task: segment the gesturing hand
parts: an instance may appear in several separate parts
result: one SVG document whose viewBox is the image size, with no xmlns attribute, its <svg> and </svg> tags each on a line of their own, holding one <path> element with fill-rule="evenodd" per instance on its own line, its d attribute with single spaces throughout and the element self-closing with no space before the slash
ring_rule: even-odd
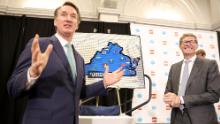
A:
<svg viewBox="0 0 220 124">
<path fill-rule="evenodd" d="M 32 49 L 32 61 L 30 69 L 29 67 L 30 71 L 29 69 L 30 75 L 32 77 L 36 77 L 40 75 L 44 69 L 47 64 L 49 57 L 53 49 L 53 46 L 50 44 L 48 45 L 46 50 L 44 51 L 46 52 L 41 52 L 39 44 L 39 36 L 40 35 L 36 34 L 33 40 L 32 46 L 31 51 Z"/>
<path fill-rule="evenodd" d="M 105 65 L 105 71 L 103 75 L 103 78 L 105 87 L 106 87 L 115 83 L 121 80 L 121 79 L 124 74 L 124 70 L 123 72 L 122 67 L 119 67 L 118 69 L 111 73 L 109 73 L 109 66 L 107 65 Z"/>
</svg>

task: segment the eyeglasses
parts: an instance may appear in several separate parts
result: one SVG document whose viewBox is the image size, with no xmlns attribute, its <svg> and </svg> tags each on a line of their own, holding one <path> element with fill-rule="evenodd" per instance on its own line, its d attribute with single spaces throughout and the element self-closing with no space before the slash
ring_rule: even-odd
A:
<svg viewBox="0 0 220 124">
<path fill-rule="evenodd" d="M 195 40 L 187 40 L 189 41 L 184 41 L 181 43 L 186 44 L 197 44 L 197 41 Z"/>
</svg>

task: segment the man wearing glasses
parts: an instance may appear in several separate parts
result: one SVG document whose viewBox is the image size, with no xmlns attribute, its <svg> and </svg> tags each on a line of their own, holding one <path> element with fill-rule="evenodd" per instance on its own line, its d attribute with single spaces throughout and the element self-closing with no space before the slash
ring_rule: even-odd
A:
<svg viewBox="0 0 220 124">
<path fill-rule="evenodd" d="M 171 117 L 171 124 L 218 124 L 216 112 L 213 104 L 219 101 L 219 90 L 218 85 L 219 87 L 220 76 L 217 64 L 215 60 L 203 59 L 196 56 L 196 50 L 198 47 L 198 43 L 197 38 L 194 34 L 188 33 L 181 37 L 179 42 L 179 46 L 183 54 L 184 58 L 183 60 L 172 65 L 170 70 L 164 97 L 164 101 L 168 106 L 172 108 Z"/>
</svg>

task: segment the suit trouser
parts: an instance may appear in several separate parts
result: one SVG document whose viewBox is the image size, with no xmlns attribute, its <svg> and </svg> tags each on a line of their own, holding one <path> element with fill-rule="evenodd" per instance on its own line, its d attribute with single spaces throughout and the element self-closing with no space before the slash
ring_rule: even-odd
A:
<svg viewBox="0 0 220 124">
<path fill-rule="evenodd" d="M 174 123 L 172 124 L 192 124 L 188 113 L 187 109 L 184 109 L 183 113 L 181 110 L 177 110 L 176 117 L 175 115 Z"/>
</svg>

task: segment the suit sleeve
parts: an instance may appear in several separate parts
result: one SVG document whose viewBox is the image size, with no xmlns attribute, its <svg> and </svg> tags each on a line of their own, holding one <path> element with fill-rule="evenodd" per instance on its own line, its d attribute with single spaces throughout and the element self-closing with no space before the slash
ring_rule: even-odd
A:
<svg viewBox="0 0 220 124">
<path fill-rule="evenodd" d="M 217 63 L 215 62 L 217 61 L 210 61 L 209 65 L 208 66 L 207 75 L 204 81 L 206 81 L 205 86 L 206 84 L 206 89 L 203 90 L 205 91 L 199 94 L 189 95 L 183 96 L 184 102 L 186 107 L 191 107 L 201 105 L 206 105 L 215 103 L 219 101 L 219 88 L 220 76 Z M 197 82 L 199 86 L 199 84 L 201 82 Z"/>
<path fill-rule="evenodd" d="M 172 64 L 170 71 L 169 70 L 169 74 L 168 78 L 167 83 L 164 94 L 168 93 L 169 92 L 173 92 L 172 83 L 172 74 L 173 66 Z"/>
<path fill-rule="evenodd" d="M 12 75 L 8 81 L 7 86 L 8 91 L 9 95 L 15 97 L 21 95 L 22 92 L 25 91 L 27 80 L 27 71 L 31 64 L 31 46 L 32 42 L 29 42 L 26 46 L 22 53 L 21 54 L 19 58 L 15 68 L 12 74 Z"/>
<path fill-rule="evenodd" d="M 104 86 L 103 80 L 96 82 L 92 84 L 88 85 L 84 84 L 86 83 L 85 78 L 85 67 L 84 65 L 83 70 L 84 76 L 82 88 L 80 98 L 82 99 L 90 97 L 97 96 L 101 95 L 106 94 L 106 90 Z"/>
</svg>

